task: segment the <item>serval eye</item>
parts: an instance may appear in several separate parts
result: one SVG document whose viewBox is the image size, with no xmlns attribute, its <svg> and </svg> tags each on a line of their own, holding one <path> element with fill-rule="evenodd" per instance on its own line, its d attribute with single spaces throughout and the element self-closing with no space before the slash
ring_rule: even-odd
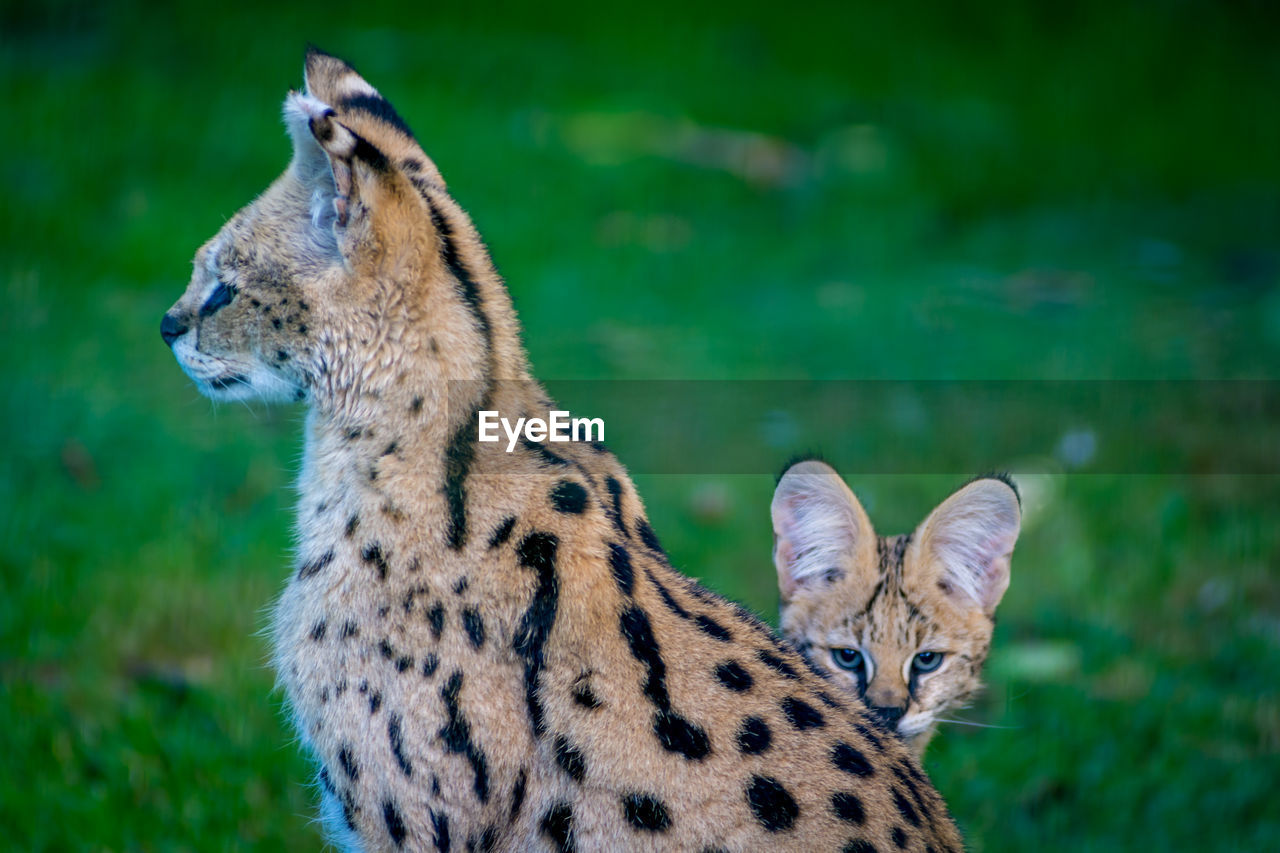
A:
<svg viewBox="0 0 1280 853">
<path fill-rule="evenodd" d="M 864 668 L 864 658 L 862 652 L 856 649 L 846 648 L 831 648 L 832 659 L 839 668 L 850 671 L 858 671 Z"/>
<path fill-rule="evenodd" d="M 219 282 L 211 293 L 206 301 L 199 311 L 201 317 L 210 316 L 231 302 L 235 294 L 234 288 L 221 282 Z"/>
<path fill-rule="evenodd" d="M 932 651 L 925 651 L 917 654 L 914 659 L 912 665 L 914 670 L 919 673 L 926 673 L 934 671 L 938 669 L 942 662 L 944 657 L 943 653 Z"/>
</svg>

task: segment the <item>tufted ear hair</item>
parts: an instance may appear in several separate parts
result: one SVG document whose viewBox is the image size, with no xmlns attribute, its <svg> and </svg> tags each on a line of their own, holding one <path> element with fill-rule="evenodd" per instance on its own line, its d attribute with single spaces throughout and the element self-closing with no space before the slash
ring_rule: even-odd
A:
<svg viewBox="0 0 1280 853">
<path fill-rule="evenodd" d="M 862 567 L 875 565 L 876 536 L 864 509 L 833 468 L 819 460 L 806 460 L 790 466 L 780 479 L 771 504 L 772 523 L 775 536 L 774 558 L 782 599 L 785 604 L 802 588 L 818 588 Z"/>
<path fill-rule="evenodd" d="M 306 93 L 291 92 L 284 103 L 284 118 L 294 145 L 293 174 L 310 194 L 310 215 L 320 243 L 344 246 L 344 254 L 360 244 L 372 226 L 369 220 L 378 214 L 377 207 L 385 207 L 385 222 L 414 217 L 410 210 L 422 207 L 411 187 L 413 181 L 445 189 L 439 172 L 414 139 L 412 132 L 390 104 L 346 62 L 311 47 L 307 53 L 305 65 Z"/>
<path fill-rule="evenodd" d="M 1009 584 L 1011 555 L 1020 531 L 1021 513 L 1019 496 L 1011 481 L 1004 478 L 988 477 L 975 480 L 963 487 L 938 506 L 917 529 L 912 546 L 932 568 L 938 585 L 944 593 L 963 602 L 980 606 L 989 617 L 993 614 Z"/>
<path fill-rule="evenodd" d="M 311 212 L 313 223 L 321 228 L 331 225 L 341 228 L 347 226 L 354 208 L 360 200 L 360 188 L 369 188 L 391 169 L 386 155 L 342 123 L 333 108 L 312 96 L 291 92 L 285 103 L 285 118 L 295 145 L 294 172 L 312 192 Z"/>
</svg>

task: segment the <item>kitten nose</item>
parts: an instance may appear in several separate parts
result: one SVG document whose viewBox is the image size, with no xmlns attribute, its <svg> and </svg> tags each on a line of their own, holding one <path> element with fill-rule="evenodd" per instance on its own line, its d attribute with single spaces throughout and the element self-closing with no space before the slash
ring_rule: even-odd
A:
<svg viewBox="0 0 1280 853">
<path fill-rule="evenodd" d="M 171 313 L 166 313 L 163 318 L 160 329 L 161 335 L 167 345 L 171 347 L 176 339 L 180 337 L 188 331 L 190 328 Z"/>
<path fill-rule="evenodd" d="M 890 731 L 895 731 L 897 723 L 904 716 L 905 708 L 895 707 L 871 706 L 869 709 L 872 713 L 883 726 Z"/>
</svg>

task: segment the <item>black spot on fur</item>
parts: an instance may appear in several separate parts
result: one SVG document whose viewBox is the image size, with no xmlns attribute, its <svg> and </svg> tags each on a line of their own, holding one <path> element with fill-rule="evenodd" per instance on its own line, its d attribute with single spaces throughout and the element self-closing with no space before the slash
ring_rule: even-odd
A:
<svg viewBox="0 0 1280 853">
<path fill-rule="evenodd" d="M 476 411 L 489 407 L 488 402 L 493 389 L 489 386 L 481 395 L 480 403 L 462 422 L 450 441 L 446 454 L 445 492 L 449 510 L 446 534 L 447 545 L 459 551 L 467 541 L 466 489 L 465 485 L 475 453 Z M 455 240 L 453 226 L 428 192 L 424 192 L 423 197 L 441 244 L 441 257 L 456 282 L 457 295 L 470 310 L 483 341 L 487 362 L 486 379 L 491 382 L 493 366 L 492 330 L 483 306 L 483 300 L 478 286 L 459 254 Z"/>
<path fill-rule="evenodd" d="M 539 457 L 543 463 L 559 467 L 570 465 L 569 461 L 549 449 L 542 443 L 533 441 L 523 436 L 521 440 L 522 446 Z"/>
<path fill-rule="evenodd" d="M 656 534 L 646 519 L 642 517 L 636 521 L 636 529 L 642 541 L 649 549 L 665 559 L 666 555 Z"/>
<path fill-rule="evenodd" d="M 553 488 L 548 495 L 554 509 L 559 512 L 569 514 L 582 514 L 585 508 L 587 497 L 586 491 L 582 485 L 571 480 L 561 480 Z"/>
<path fill-rule="evenodd" d="M 634 657 L 646 666 L 647 674 L 643 689 L 646 696 L 655 706 L 654 731 L 663 747 L 669 751 L 676 752 L 691 760 L 700 760 L 710 753 L 709 738 L 703 729 L 671 710 L 665 679 L 666 669 L 647 614 L 642 609 L 632 606 L 620 615 L 620 629 Z"/>
<path fill-rule="evenodd" d="M 398 441 L 394 440 L 388 444 L 381 454 L 383 456 L 391 455 L 395 454 L 398 449 Z"/>
<path fill-rule="evenodd" d="M 396 659 L 395 665 L 396 671 L 402 673 L 412 668 L 414 664 L 414 661 L 412 657 L 407 655 L 402 655 Z"/>
<path fill-rule="evenodd" d="M 655 714 L 654 731 L 660 743 L 666 750 L 680 754 L 686 759 L 696 761 L 705 758 L 711 751 L 709 738 L 705 730 L 671 710 L 660 710 Z"/>
<path fill-rule="evenodd" d="M 575 846 L 573 834 L 573 817 L 570 805 L 562 802 L 554 805 L 547 811 L 540 823 L 540 829 L 551 841 L 560 853 L 573 853 Z"/>
<path fill-rule="evenodd" d="M 406 755 L 404 754 L 400 715 L 391 712 L 388 721 L 388 734 L 391 751 L 402 772 L 408 777 L 412 777 L 412 766 Z"/>
<path fill-rule="evenodd" d="M 358 832 L 354 819 L 357 808 L 354 803 L 354 799 L 350 791 L 345 791 L 341 797 L 341 801 L 343 817 L 344 822 L 348 830 L 354 833 Z"/>
<path fill-rule="evenodd" d="M 559 590 L 555 563 L 558 539 L 553 533 L 533 532 L 523 538 L 515 548 L 520 565 L 536 572 L 538 584 L 531 602 L 521 619 L 513 638 L 513 647 L 524 661 L 526 700 L 532 726 L 536 735 L 541 736 L 545 730 L 542 705 L 538 694 L 541 671 L 543 666 L 543 648 L 556 619 Z"/>
<path fill-rule="evenodd" d="M 683 619 L 688 620 L 692 619 L 691 615 L 678 603 L 667 589 L 656 577 L 652 572 L 646 569 L 646 575 L 658 591 L 661 599 L 670 611 L 677 616 Z"/>
<path fill-rule="evenodd" d="M 844 742 L 837 742 L 831 752 L 831 759 L 834 766 L 843 771 L 857 777 L 869 777 L 874 775 L 874 769 L 862 752 Z"/>
<path fill-rule="evenodd" d="M 758 659 L 767 666 L 788 678 L 794 680 L 799 678 L 798 673 L 788 662 L 766 650 L 758 650 Z"/>
<path fill-rule="evenodd" d="M 425 618 L 431 630 L 434 639 L 438 641 L 441 638 L 444 627 L 445 617 L 445 610 L 442 604 L 438 602 L 426 611 Z"/>
<path fill-rule="evenodd" d="M 854 794 L 846 792 L 836 792 L 831 795 L 831 811 L 840 819 L 851 824 L 860 825 L 865 824 L 866 814 L 862 801 Z"/>
<path fill-rule="evenodd" d="M 390 660 L 395 654 L 394 648 L 390 645 L 388 638 L 383 638 L 379 643 L 378 649 L 382 657 L 386 660 Z"/>
<path fill-rule="evenodd" d="M 890 767 L 892 771 L 906 789 L 919 812 L 927 819 L 931 819 L 931 812 L 914 779 L 909 773 L 910 767 L 901 761 L 900 763 Z"/>
<path fill-rule="evenodd" d="M 345 640 L 358 635 L 359 633 L 359 627 L 354 621 L 348 620 L 343 623 L 340 633 L 340 639 Z"/>
<path fill-rule="evenodd" d="M 289 356 L 287 352 L 283 350 L 276 350 L 276 359 L 283 362 L 289 359 Z"/>
<path fill-rule="evenodd" d="M 589 710 L 593 710 L 597 709 L 602 705 L 601 701 L 595 694 L 588 683 L 582 682 L 577 685 L 572 692 L 572 699 L 579 705 Z"/>
<path fill-rule="evenodd" d="M 448 813 L 431 810 L 430 814 L 432 823 L 433 841 L 438 853 L 450 853 L 451 844 Z"/>
<path fill-rule="evenodd" d="M 636 829 L 654 832 L 664 832 L 672 825 L 668 810 L 661 801 L 649 794 L 625 794 L 622 798 L 622 804 L 627 821 Z"/>
<path fill-rule="evenodd" d="M 327 766 L 322 766 L 319 775 L 319 780 L 325 792 L 332 796 L 337 797 L 337 791 L 331 779 Z"/>
<path fill-rule="evenodd" d="M 421 671 L 423 677 L 428 678 L 432 677 L 438 669 L 440 661 L 437 655 L 433 653 L 428 653 L 423 656 L 423 661 Z"/>
<path fill-rule="evenodd" d="M 478 611 L 472 608 L 465 608 L 462 612 L 462 618 L 464 629 L 473 648 L 479 649 L 483 646 L 486 636 L 485 624 L 481 615 Z"/>
<path fill-rule="evenodd" d="M 451 439 L 446 451 L 445 480 L 444 490 L 449 512 L 446 528 L 446 540 L 449 548 L 460 551 L 467 541 L 466 482 L 475 455 L 474 434 L 475 418 L 470 418 L 458 428 Z"/>
<path fill-rule="evenodd" d="M 509 821 L 514 822 L 519 815 L 526 795 L 527 777 L 527 771 L 522 767 L 517 776 L 513 790 L 511 800 L 511 805 L 509 815 Z"/>
<path fill-rule="evenodd" d="M 855 722 L 854 725 L 855 730 L 864 738 L 865 738 L 876 751 L 883 752 L 885 746 L 875 731 L 871 727 Z"/>
<path fill-rule="evenodd" d="M 745 719 L 741 725 L 737 734 L 737 741 L 740 751 L 746 754 L 760 754 L 764 752 L 770 747 L 772 738 L 771 731 L 765 720 L 757 716 L 750 716 Z"/>
<path fill-rule="evenodd" d="M 341 767 L 347 777 L 352 781 L 358 781 L 360 776 L 359 767 L 348 745 L 343 745 L 339 750 L 338 759 Z"/>
<path fill-rule="evenodd" d="M 388 565 L 387 560 L 383 553 L 379 542 L 368 543 L 362 550 L 361 555 L 363 561 L 367 564 L 373 565 L 378 574 L 379 580 L 386 580 L 388 569 Z"/>
<path fill-rule="evenodd" d="M 606 514 L 614 525 L 624 537 L 629 538 L 629 534 L 622 513 L 622 488 L 620 483 L 614 476 L 609 476 L 606 480 L 606 487 L 610 496 L 610 504 L 606 509 Z"/>
<path fill-rule="evenodd" d="M 327 626 L 326 620 L 322 619 L 315 623 L 310 633 L 311 640 L 318 642 L 322 640 L 326 634 Z"/>
<path fill-rule="evenodd" d="M 496 548 L 506 543 L 511 535 L 516 521 L 516 517 L 507 517 L 494 531 L 490 538 L 488 545 L 490 549 Z"/>
<path fill-rule="evenodd" d="M 794 697 L 786 697 L 781 704 L 783 713 L 794 728 L 800 731 L 824 727 L 825 719 L 820 711 L 802 700 Z"/>
<path fill-rule="evenodd" d="M 467 844 L 467 849 L 468 853 L 490 853 L 497 844 L 498 836 L 498 830 L 496 826 L 490 825 L 485 828 L 478 836 L 474 836 L 468 839 Z"/>
<path fill-rule="evenodd" d="M 647 676 L 643 689 L 647 698 L 661 710 L 669 708 L 670 702 L 665 682 L 665 664 L 663 660 L 647 614 L 641 608 L 633 606 L 623 611 L 620 617 L 621 632 L 628 643 L 632 655 L 647 667 Z"/>
<path fill-rule="evenodd" d="M 921 823 L 920 818 L 912 804 L 907 800 L 901 791 L 897 786 L 893 786 L 891 790 L 895 805 L 902 816 L 908 823 L 915 827 L 919 827 Z"/>
<path fill-rule="evenodd" d="M 843 709 L 843 706 L 840 702 L 825 691 L 817 691 L 817 695 L 820 701 L 829 708 L 839 710 Z"/>
<path fill-rule="evenodd" d="M 628 597 L 632 595 L 634 582 L 634 573 L 628 551 L 621 544 L 609 543 L 609 561 L 615 581 L 623 595 Z"/>
<path fill-rule="evenodd" d="M 582 783 L 586 770 L 585 758 L 581 752 L 568 741 L 566 737 L 560 735 L 555 738 L 554 747 L 557 764 L 577 783 Z"/>
<path fill-rule="evenodd" d="M 344 536 L 348 539 L 352 539 L 360 523 L 359 515 L 353 514 L 349 518 L 345 527 Z"/>
<path fill-rule="evenodd" d="M 299 569 L 297 576 L 299 580 L 310 578 L 321 571 L 332 562 L 335 556 L 334 552 L 331 548 L 321 556 L 302 565 Z"/>
<path fill-rule="evenodd" d="M 469 578 L 463 575 L 455 584 L 453 588 L 454 594 L 459 596 L 466 592 L 469 587 Z"/>
<path fill-rule="evenodd" d="M 878 853 L 877 848 L 871 843 L 863 839 L 852 839 L 842 848 L 842 853 Z"/>
<path fill-rule="evenodd" d="M 421 411 L 424 401 L 423 397 L 419 396 L 415 396 L 412 400 L 410 406 L 410 412 L 416 414 Z"/>
<path fill-rule="evenodd" d="M 282 321 L 279 317 L 274 317 L 271 321 L 273 328 L 279 330 L 282 326 Z"/>
<path fill-rule="evenodd" d="M 383 799 L 383 820 L 387 826 L 387 834 L 392 836 L 392 840 L 396 847 L 404 843 L 404 822 L 391 799 Z"/>
<path fill-rule="evenodd" d="M 908 840 L 905 830 L 900 826 L 895 826 L 891 833 L 891 840 L 898 849 L 906 849 Z"/>
<path fill-rule="evenodd" d="M 746 791 L 747 802 L 756 818 L 767 831 L 778 832 L 790 829 L 799 815 L 799 807 L 795 800 L 778 780 L 771 777 L 754 776 Z"/>
<path fill-rule="evenodd" d="M 407 589 L 402 600 L 402 609 L 406 615 L 410 614 L 414 607 L 415 599 L 418 595 L 425 594 L 428 590 L 427 585 L 421 585 Z"/>
<path fill-rule="evenodd" d="M 699 614 L 694 620 L 697 625 L 703 632 L 717 640 L 727 643 L 731 641 L 731 636 L 727 629 L 726 629 L 710 617 L 704 614 Z"/>
<path fill-rule="evenodd" d="M 375 691 L 369 695 L 369 701 L 370 715 L 376 714 L 380 708 L 382 703 L 382 696 L 381 692 Z"/>
<path fill-rule="evenodd" d="M 738 662 L 732 660 L 717 664 L 715 670 L 716 677 L 724 687 L 732 691 L 741 693 L 750 690 L 754 683 L 753 678 Z"/>
<path fill-rule="evenodd" d="M 463 681 L 463 672 L 454 671 L 441 691 L 441 697 L 444 702 L 447 720 L 439 735 L 449 751 L 466 757 L 474 773 L 474 790 L 481 803 L 487 803 L 489 796 L 489 784 L 487 758 L 472 740 L 470 726 L 461 709 L 459 699 Z"/>
</svg>

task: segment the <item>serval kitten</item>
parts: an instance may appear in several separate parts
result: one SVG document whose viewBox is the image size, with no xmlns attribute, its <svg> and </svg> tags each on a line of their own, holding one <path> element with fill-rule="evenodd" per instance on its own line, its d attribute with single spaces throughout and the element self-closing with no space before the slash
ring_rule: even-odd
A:
<svg viewBox="0 0 1280 853">
<path fill-rule="evenodd" d="M 833 469 L 818 460 L 807 460 L 791 466 L 780 479 L 771 507 L 775 537 L 774 559 L 781 592 L 782 633 L 820 669 L 867 703 L 875 715 L 921 757 L 943 712 L 962 706 L 981 688 L 980 673 L 988 654 L 997 606 L 1009 584 L 1011 555 L 1021 526 L 1020 500 L 1012 481 L 1002 477 L 983 477 L 970 482 L 937 507 L 912 534 L 889 537 L 877 536 L 861 504 Z"/>
</svg>

